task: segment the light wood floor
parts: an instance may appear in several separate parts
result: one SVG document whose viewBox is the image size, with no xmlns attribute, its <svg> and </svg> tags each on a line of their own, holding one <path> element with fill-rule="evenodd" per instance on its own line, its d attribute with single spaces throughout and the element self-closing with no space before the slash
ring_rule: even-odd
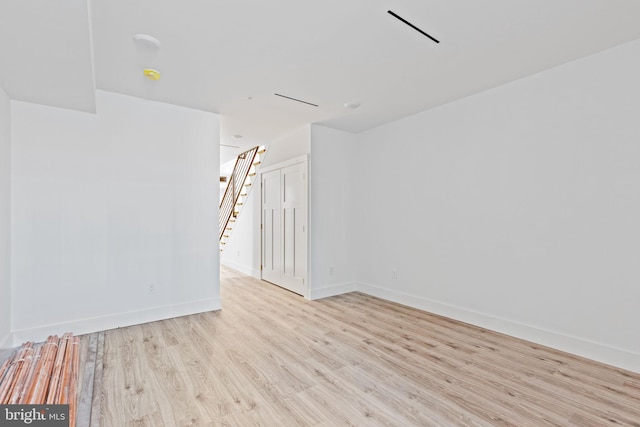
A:
<svg viewBox="0 0 640 427">
<path fill-rule="evenodd" d="M 354 293 L 310 302 L 277 287 L 223 268 L 222 279 L 223 310 L 105 332 L 103 372 L 93 396 L 100 396 L 101 420 L 103 427 L 144 426 L 160 427 L 203 426 L 528 426 L 640 426 L 640 375 L 624 371 L 359 293 Z"/>
</svg>

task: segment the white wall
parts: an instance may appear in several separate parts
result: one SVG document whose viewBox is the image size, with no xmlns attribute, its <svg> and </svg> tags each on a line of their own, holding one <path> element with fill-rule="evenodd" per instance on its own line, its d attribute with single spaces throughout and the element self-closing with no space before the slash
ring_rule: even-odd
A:
<svg viewBox="0 0 640 427">
<path fill-rule="evenodd" d="M 279 138 L 276 139 L 267 145 L 267 152 L 261 166 L 263 168 L 271 166 L 309 153 L 311 145 L 311 136 L 310 125 L 305 125 Z"/>
<path fill-rule="evenodd" d="M 356 260 L 362 290 L 640 372 L 640 268 L 640 119 L 640 40 L 515 82 L 360 134 L 361 174 L 357 182 L 353 209 L 358 209 Z M 395 267 L 398 279 L 391 279 Z"/>
<path fill-rule="evenodd" d="M 11 106 L 9 98 L 0 87 L 0 349 L 5 345 L 11 345 L 8 341 L 10 332 L 11 311 L 10 272 L 11 211 Z"/>
<path fill-rule="evenodd" d="M 354 289 L 352 245 L 356 243 L 351 233 L 354 218 L 350 200 L 357 190 L 353 185 L 354 179 L 354 164 L 360 161 L 356 149 L 356 135 L 346 132 L 332 129 L 317 125 L 311 126 L 310 182 L 310 220 L 309 224 L 310 238 L 310 298 L 315 299 L 350 291 Z"/>
<path fill-rule="evenodd" d="M 252 187 L 243 205 L 220 259 L 221 264 L 230 267 L 243 273 L 260 279 L 261 238 L 260 233 L 261 214 L 260 216 L 260 186 L 258 181 Z"/>
<path fill-rule="evenodd" d="M 83 333 L 220 308 L 217 233 L 219 134 L 218 116 L 210 113 L 98 91 L 96 115 L 19 102 L 13 102 L 13 144 L 12 325 L 15 343 L 27 339 L 42 340 L 48 333 Z"/>
</svg>

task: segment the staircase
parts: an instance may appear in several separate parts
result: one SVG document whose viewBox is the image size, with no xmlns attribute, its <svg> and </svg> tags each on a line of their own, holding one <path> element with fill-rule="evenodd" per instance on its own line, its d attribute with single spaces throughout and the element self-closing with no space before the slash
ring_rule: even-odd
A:
<svg viewBox="0 0 640 427">
<path fill-rule="evenodd" d="M 266 151 L 265 147 L 255 147 L 238 155 L 234 169 L 229 178 L 225 192 L 220 204 L 219 215 L 219 232 L 220 252 L 223 252 L 224 248 L 228 241 L 235 225 L 239 214 L 246 200 L 257 177 L 257 170 Z"/>
</svg>

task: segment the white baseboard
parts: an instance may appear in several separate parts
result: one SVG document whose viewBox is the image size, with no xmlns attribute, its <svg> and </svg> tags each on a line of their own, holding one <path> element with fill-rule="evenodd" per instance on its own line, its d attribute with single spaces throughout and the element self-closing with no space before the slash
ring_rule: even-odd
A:
<svg viewBox="0 0 640 427">
<path fill-rule="evenodd" d="M 242 264 L 236 263 L 232 261 L 224 260 L 220 259 L 220 264 L 235 270 L 246 275 L 252 276 L 252 277 L 260 279 L 261 275 L 259 269 L 255 269 L 251 266 L 249 266 Z"/>
<path fill-rule="evenodd" d="M 116 314 L 74 321 L 15 331 L 12 334 L 12 346 L 18 346 L 27 341 L 41 342 L 46 340 L 49 335 L 61 335 L 66 332 L 71 332 L 75 335 L 79 335 L 162 320 L 221 309 L 221 301 L 218 297 L 208 299 L 189 302 L 176 305 L 164 306 L 137 311 Z"/>
<path fill-rule="evenodd" d="M 313 300 L 320 299 L 355 291 L 357 290 L 357 284 L 352 282 L 347 282 L 345 283 L 337 284 L 317 289 L 312 289 L 308 299 Z"/>
<path fill-rule="evenodd" d="M 474 325 L 546 346 L 634 372 L 640 373 L 640 354 L 600 343 L 536 327 L 451 305 L 363 283 L 356 283 L 355 288 L 359 291 L 377 297 Z"/>
</svg>

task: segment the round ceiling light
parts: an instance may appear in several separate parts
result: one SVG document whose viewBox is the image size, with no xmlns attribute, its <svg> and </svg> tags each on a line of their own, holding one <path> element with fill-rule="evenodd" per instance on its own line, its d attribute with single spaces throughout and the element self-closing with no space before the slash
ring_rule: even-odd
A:
<svg viewBox="0 0 640 427">
<path fill-rule="evenodd" d="M 344 104 L 344 106 L 345 108 L 354 110 L 360 107 L 360 103 L 358 102 L 348 102 Z"/>
<path fill-rule="evenodd" d="M 144 76 L 151 80 L 155 81 L 159 80 L 161 76 L 159 71 L 152 69 L 148 68 L 143 70 L 143 72 Z"/>
<path fill-rule="evenodd" d="M 133 38 L 134 42 L 139 45 L 147 48 L 156 50 L 161 47 L 159 40 L 152 36 L 145 34 L 140 33 L 134 35 Z"/>
<path fill-rule="evenodd" d="M 235 134 L 237 135 L 233 135 L 233 138 L 237 140 L 241 139 L 243 136 L 239 134 Z"/>
</svg>

